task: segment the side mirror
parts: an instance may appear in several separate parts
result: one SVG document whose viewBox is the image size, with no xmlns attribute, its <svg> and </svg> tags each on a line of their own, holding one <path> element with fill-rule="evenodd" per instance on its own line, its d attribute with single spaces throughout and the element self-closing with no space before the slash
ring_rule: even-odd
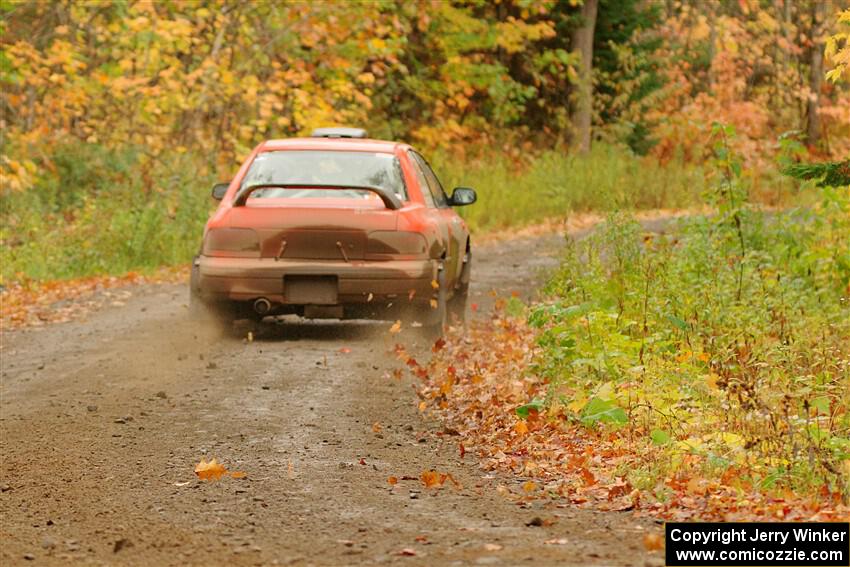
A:
<svg viewBox="0 0 850 567">
<path fill-rule="evenodd" d="M 476 202 L 477 198 L 476 192 L 473 189 L 465 187 L 458 187 L 454 189 L 449 202 L 449 206 L 463 206 L 472 204 Z"/>
<path fill-rule="evenodd" d="M 213 186 L 211 194 L 213 199 L 218 200 L 222 200 L 226 193 L 230 183 L 218 183 Z"/>
</svg>

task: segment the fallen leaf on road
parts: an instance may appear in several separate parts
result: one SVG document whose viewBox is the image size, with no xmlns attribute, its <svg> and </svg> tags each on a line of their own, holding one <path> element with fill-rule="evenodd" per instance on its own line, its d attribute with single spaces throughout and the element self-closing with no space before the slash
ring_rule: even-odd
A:
<svg viewBox="0 0 850 567">
<path fill-rule="evenodd" d="M 422 483 L 428 488 L 436 487 L 441 486 L 444 480 L 441 481 L 441 476 L 439 472 L 432 470 L 424 471 L 420 476 Z"/>
<path fill-rule="evenodd" d="M 580 469 L 580 473 L 584 481 L 587 486 L 591 486 L 597 483 L 595 476 L 591 471 L 583 467 Z"/>
<path fill-rule="evenodd" d="M 451 482 L 456 488 L 460 489 L 461 487 L 460 483 L 449 473 L 442 473 L 432 470 L 431 470 L 421 472 L 420 479 L 427 488 L 442 487 L 447 480 Z"/>
<path fill-rule="evenodd" d="M 440 287 L 438 282 L 436 281 L 438 280 L 432 280 L 431 283 L 431 287 L 436 290 Z"/>
<path fill-rule="evenodd" d="M 235 479 L 238 479 L 247 477 L 247 473 L 240 471 L 230 472 L 230 476 Z"/>
<path fill-rule="evenodd" d="M 175 481 L 174 486 L 181 487 L 190 484 L 189 480 L 185 482 L 176 482 Z"/>
<path fill-rule="evenodd" d="M 437 309 L 438 305 L 438 303 L 436 299 L 430 299 L 430 301 L 429 302 L 432 309 Z"/>
<path fill-rule="evenodd" d="M 654 533 L 648 533 L 644 535 L 643 541 L 644 547 L 649 551 L 657 551 L 663 549 L 664 545 L 663 537 L 658 534 Z"/>
<path fill-rule="evenodd" d="M 566 545 L 569 541 L 565 538 L 555 538 L 557 539 L 552 539 L 544 541 L 545 546 L 546 545 Z"/>
<path fill-rule="evenodd" d="M 525 481 L 527 482 L 523 483 L 522 487 L 525 492 L 531 492 L 535 491 L 538 487 L 537 483 L 533 481 Z"/>
<path fill-rule="evenodd" d="M 195 467 L 194 471 L 201 480 L 218 480 L 225 474 L 227 474 L 227 469 L 214 458 L 208 462 L 202 458 L 200 462 Z"/>
<path fill-rule="evenodd" d="M 360 458 L 359 460 L 359 464 L 361 465 L 365 465 L 367 464 L 364 458 Z"/>
<path fill-rule="evenodd" d="M 290 460 L 288 463 L 288 478 L 292 481 L 295 477 L 293 464 Z"/>
<path fill-rule="evenodd" d="M 398 555 L 405 556 L 416 556 L 417 552 L 414 550 L 410 548 L 404 548 L 398 552 Z"/>
<path fill-rule="evenodd" d="M 459 445 L 459 450 L 460 458 L 463 459 L 465 455 L 466 451 L 465 446 L 461 442 Z"/>
<path fill-rule="evenodd" d="M 632 488 L 630 484 L 626 481 L 618 477 L 614 483 L 606 487 L 608 490 L 608 499 L 611 500 L 615 498 L 619 497 L 631 492 Z"/>
<path fill-rule="evenodd" d="M 388 484 L 395 486 L 398 482 L 398 478 L 394 476 L 390 476 L 387 480 Z"/>
<path fill-rule="evenodd" d="M 339 349 L 339 352 L 343 354 L 347 354 L 351 352 L 351 349 L 347 347 L 343 347 Z"/>
<path fill-rule="evenodd" d="M 488 543 L 484 545 L 484 549 L 487 551 L 498 551 L 504 548 L 502 547 L 504 546 L 497 544 L 492 543 Z"/>
<path fill-rule="evenodd" d="M 389 332 L 392 334 L 396 334 L 400 332 L 401 331 L 401 327 L 402 325 L 400 320 L 397 320 L 391 327 Z"/>
</svg>

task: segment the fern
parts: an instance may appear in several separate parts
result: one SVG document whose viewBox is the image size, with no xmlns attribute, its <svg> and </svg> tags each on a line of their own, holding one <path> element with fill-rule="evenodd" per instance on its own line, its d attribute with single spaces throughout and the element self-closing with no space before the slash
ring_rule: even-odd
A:
<svg viewBox="0 0 850 567">
<path fill-rule="evenodd" d="M 808 163 L 801 163 L 789 165 L 782 170 L 782 173 L 793 178 L 804 180 L 817 180 L 817 186 L 822 187 L 830 186 L 835 187 L 850 186 L 850 159 L 838 162 Z"/>
</svg>

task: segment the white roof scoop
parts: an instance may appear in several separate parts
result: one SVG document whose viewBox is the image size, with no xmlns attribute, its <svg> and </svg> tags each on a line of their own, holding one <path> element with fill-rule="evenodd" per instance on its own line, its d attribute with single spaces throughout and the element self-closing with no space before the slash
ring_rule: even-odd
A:
<svg viewBox="0 0 850 567">
<path fill-rule="evenodd" d="M 310 137 L 327 138 L 366 138 L 367 134 L 365 130 L 360 128 L 338 127 L 330 127 L 326 128 L 318 128 L 313 130 Z"/>
</svg>

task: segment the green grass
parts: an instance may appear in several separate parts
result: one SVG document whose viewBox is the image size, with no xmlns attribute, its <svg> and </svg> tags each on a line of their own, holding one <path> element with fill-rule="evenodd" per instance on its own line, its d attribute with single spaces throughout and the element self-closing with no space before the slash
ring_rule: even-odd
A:
<svg viewBox="0 0 850 567">
<path fill-rule="evenodd" d="M 153 160 L 136 150 L 110 151 L 92 143 L 61 146 L 51 158 L 51 168 L 43 171 L 36 186 L 23 193 L 0 193 L 3 214 L 0 223 L 0 282 L 19 280 L 53 280 L 100 274 L 121 274 L 188 262 L 196 251 L 203 226 L 214 206 L 208 192 L 213 183 L 233 173 L 198 173 L 213 170 L 202 155 L 172 154 Z M 473 186 L 480 196 L 476 205 L 459 209 L 474 231 L 503 229 L 566 216 L 572 212 L 685 207 L 698 202 L 706 184 L 702 168 L 675 161 L 662 165 L 619 148 L 598 143 L 587 157 L 551 151 L 525 158 L 520 164 L 501 152 L 479 152 L 479 157 L 462 160 L 444 152 L 432 152 L 432 161 L 447 190 L 456 186 Z"/>
<path fill-rule="evenodd" d="M 461 163 L 446 154 L 436 153 L 433 163 L 447 191 L 456 186 L 471 186 L 478 192 L 479 202 L 461 210 L 473 230 L 500 229 L 530 224 L 544 219 L 564 217 L 573 212 L 686 207 L 699 202 L 706 185 L 701 168 L 676 162 L 661 165 L 652 159 L 636 156 L 621 148 L 597 144 L 588 156 L 570 155 L 555 151 L 549 151 L 519 166 L 506 156 L 497 154 Z"/>
<path fill-rule="evenodd" d="M 82 146 L 78 148 L 66 148 L 54 158 L 55 173 L 42 179 L 39 185 L 26 192 L 2 195 L 2 222 L 0 226 L 2 281 L 63 279 L 100 274 L 121 274 L 131 271 L 151 271 L 159 267 L 187 262 L 197 250 L 202 229 L 213 206 L 208 192 L 216 177 L 196 174 L 201 166 L 199 160 L 177 156 L 145 167 L 140 156 L 131 152 L 108 152 L 96 146 Z"/>
</svg>

